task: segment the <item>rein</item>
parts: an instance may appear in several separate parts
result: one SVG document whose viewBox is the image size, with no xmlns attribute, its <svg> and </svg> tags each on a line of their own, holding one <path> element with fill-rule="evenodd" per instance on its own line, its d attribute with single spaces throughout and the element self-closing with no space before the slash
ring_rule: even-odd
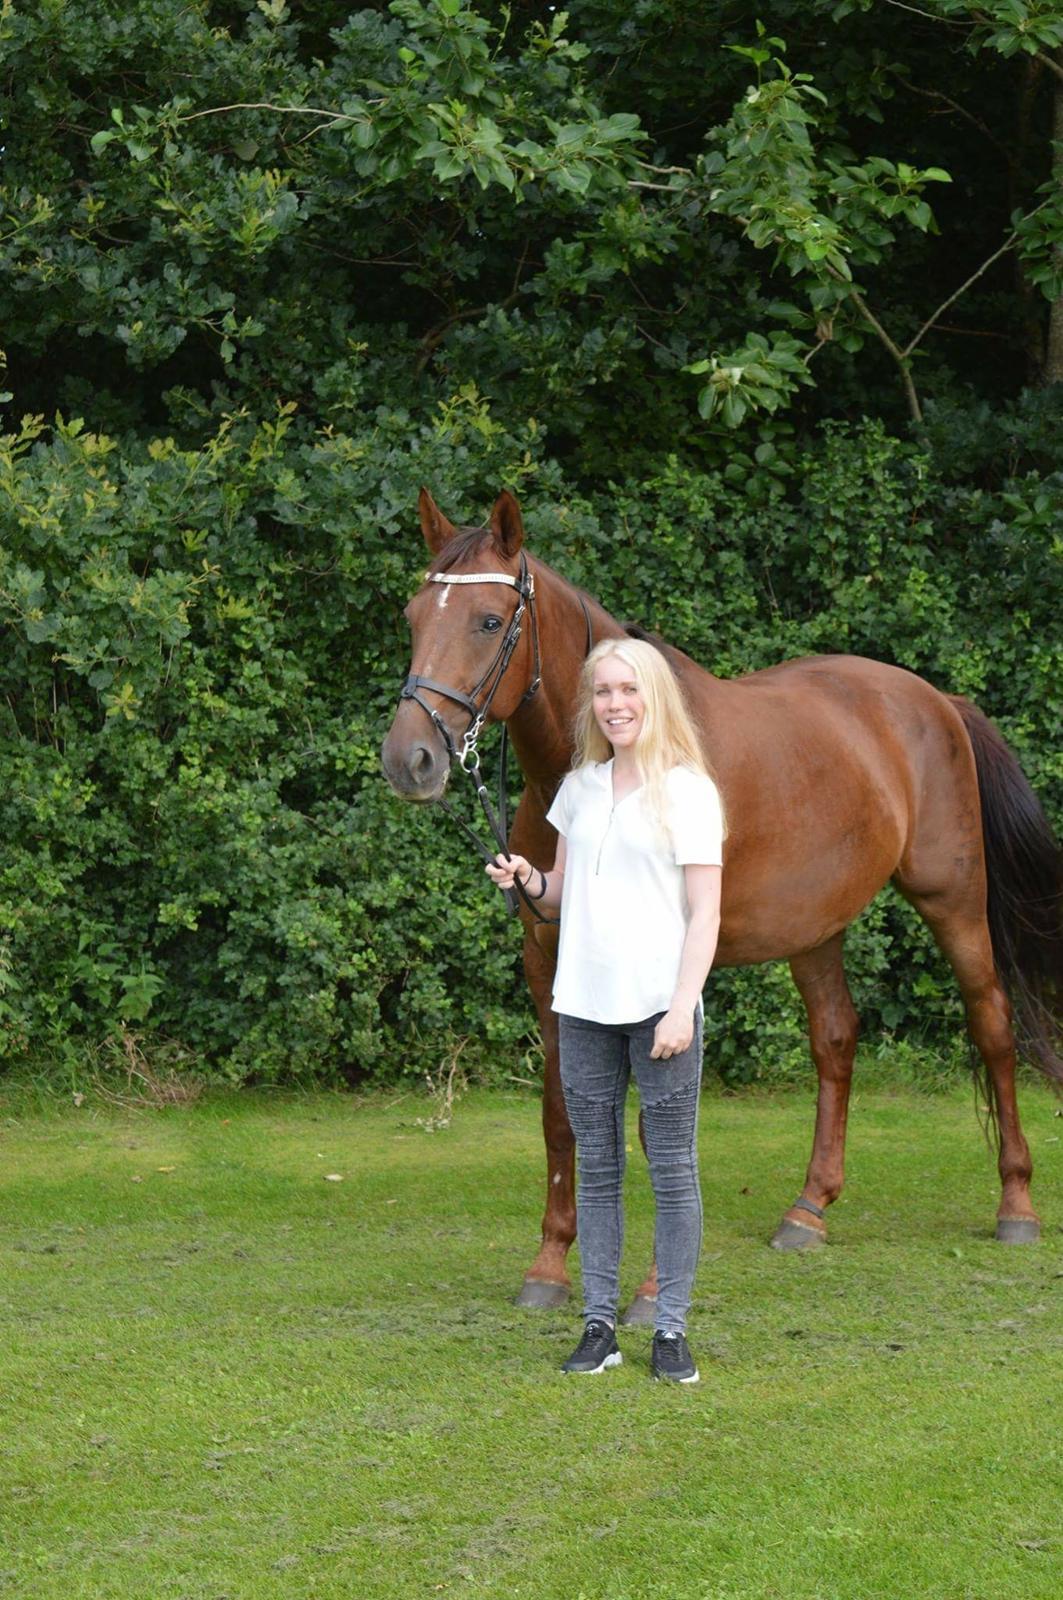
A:
<svg viewBox="0 0 1063 1600">
<path fill-rule="evenodd" d="M 400 700 L 411 699 L 422 708 L 440 735 L 449 756 L 469 776 L 490 831 L 500 851 L 509 861 L 507 776 L 508 762 L 508 726 L 503 722 L 500 756 L 497 811 L 492 805 L 479 763 L 478 739 L 522 633 L 523 618 L 527 610 L 532 628 L 533 676 L 516 709 L 533 699 L 542 682 L 539 630 L 535 601 L 535 582 L 522 549 L 517 577 L 493 572 L 468 574 L 426 573 L 426 581 L 443 584 L 501 583 L 516 589 L 518 602 L 494 658 L 468 694 L 417 674 L 409 674 L 400 693 Z M 454 701 L 469 713 L 470 721 L 458 749 L 444 719 L 420 694 L 424 689 Z M 441 794 L 435 801 L 458 823 L 485 862 L 494 863 L 495 854 Z M 518 895 L 538 921 L 549 925 L 560 919 L 543 916 L 521 882 L 515 879 L 516 895 L 511 889 L 503 892 L 510 913 L 518 911 Z M 587 654 L 592 647 L 592 627 L 587 606 L 581 594 L 580 603 L 587 629 Z"/>
</svg>

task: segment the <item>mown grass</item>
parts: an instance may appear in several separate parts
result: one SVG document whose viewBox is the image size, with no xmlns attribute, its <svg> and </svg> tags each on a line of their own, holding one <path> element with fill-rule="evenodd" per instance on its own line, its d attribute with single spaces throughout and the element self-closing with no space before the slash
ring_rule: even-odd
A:
<svg viewBox="0 0 1063 1600">
<path fill-rule="evenodd" d="M 701 1132 L 707 1228 L 691 1334 L 705 1380 L 697 1389 L 667 1390 L 649 1381 L 645 1332 L 623 1333 L 624 1367 L 594 1380 L 564 1379 L 556 1370 L 579 1330 L 575 1311 L 526 1315 L 509 1304 L 537 1235 L 542 1167 L 536 1099 L 481 1090 L 459 1102 L 451 1127 L 430 1134 L 415 1122 L 432 1108 L 419 1100 L 212 1098 L 191 1110 L 133 1115 L 95 1108 L 54 1112 L 9 1095 L 0 1108 L 0 1388 L 0 1592 L 40 1599 L 257 1600 L 261 1597 L 513 1596 L 525 1600 L 1056 1600 L 1063 1591 L 1062 1456 L 1058 1411 L 1063 1334 L 1063 1124 L 1049 1095 L 1029 1089 L 1023 1099 L 1046 1226 L 1041 1246 L 1006 1249 L 991 1242 L 997 1183 L 968 1096 L 862 1095 L 853 1110 L 849 1188 L 832 1214 L 832 1247 L 812 1257 L 777 1257 L 764 1242 L 801 1179 L 812 1122 L 808 1097 L 705 1099 Z M 629 1286 L 648 1263 L 652 1207 L 639 1157 L 629 1175 Z"/>
</svg>

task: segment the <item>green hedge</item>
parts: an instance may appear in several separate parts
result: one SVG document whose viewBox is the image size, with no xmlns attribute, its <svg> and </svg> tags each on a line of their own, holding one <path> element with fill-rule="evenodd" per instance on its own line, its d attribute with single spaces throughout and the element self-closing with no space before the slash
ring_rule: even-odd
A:
<svg viewBox="0 0 1063 1600">
<path fill-rule="evenodd" d="M 919 441 L 893 439 L 878 424 L 830 425 L 804 449 L 783 434 L 712 473 L 665 461 L 654 478 L 588 497 L 546 458 L 535 423 L 510 432 L 468 393 L 430 418 L 379 407 L 346 434 L 316 431 L 289 406 L 261 419 L 231 415 L 202 449 L 91 435 L 76 422 L 29 421 L 0 451 L 0 601 L 7 642 L 0 668 L 0 810 L 6 846 L 0 870 L 0 1054 L 78 1067 L 92 1046 L 126 1028 L 150 1043 L 177 1042 L 207 1067 L 236 1081 L 331 1082 L 365 1075 L 390 1082 L 433 1069 L 462 1036 L 478 1042 L 467 1058 L 511 1071 L 534 1046 L 534 1023 L 519 979 L 518 934 L 445 817 L 399 804 L 381 780 L 378 752 L 408 660 L 402 608 L 424 567 L 414 503 L 424 481 L 455 520 L 479 520 L 502 483 L 521 495 L 534 549 L 622 616 L 660 631 L 720 674 L 736 674 L 808 651 L 855 651 L 894 661 L 973 698 L 998 720 L 1058 821 L 1061 788 L 1063 476 L 1053 471 L 1063 426 L 1052 398 L 996 416 L 938 412 Z M 928 939 L 896 897 L 882 897 L 851 935 L 852 982 L 869 1037 L 907 1035 L 951 1052 L 962 1025 L 954 989 Z M 807 1073 L 799 1010 L 784 967 L 712 979 L 713 1056 L 729 1082 Z"/>
</svg>

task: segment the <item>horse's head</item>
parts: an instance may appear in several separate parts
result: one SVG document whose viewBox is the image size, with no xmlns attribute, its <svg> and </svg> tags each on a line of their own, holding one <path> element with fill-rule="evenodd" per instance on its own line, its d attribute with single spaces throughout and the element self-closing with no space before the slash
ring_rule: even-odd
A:
<svg viewBox="0 0 1063 1600">
<path fill-rule="evenodd" d="M 506 720 L 533 686 L 535 671 L 535 625 L 526 564 L 522 552 L 524 533 L 518 501 L 506 490 L 498 498 L 485 528 L 457 528 L 443 515 L 425 488 L 419 498 L 420 525 L 433 559 L 425 581 L 406 608 L 413 644 L 411 667 L 400 704 L 382 749 L 383 768 L 390 785 L 401 797 L 416 801 L 434 801 L 445 788 L 453 757 L 461 752 L 465 736 L 477 719 Z"/>
</svg>

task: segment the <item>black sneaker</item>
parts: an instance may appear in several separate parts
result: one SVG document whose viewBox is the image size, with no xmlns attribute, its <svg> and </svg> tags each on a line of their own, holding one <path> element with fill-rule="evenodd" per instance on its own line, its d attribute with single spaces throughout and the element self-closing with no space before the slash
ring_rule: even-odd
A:
<svg viewBox="0 0 1063 1600">
<path fill-rule="evenodd" d="M 582 1337 L 575 1351 L 560 1369 L 566 1373 L 589 1374 L 599 1373 L 622 1363 L 622 1355 L 618 1347 L 614 1328 L 604 1321 L 591 1319 L 587 1323 Z"/>
<path fill-rule="evenodd" d="M 683 1383 L 694 1383 L 699 1381 L 699 1373 L 684 1335 L 680 1333 L 668 1333 L 656 1332 L 653 1340 L 651 1362 L 651 1372 L 655 1379 Z"/>
</svg>

